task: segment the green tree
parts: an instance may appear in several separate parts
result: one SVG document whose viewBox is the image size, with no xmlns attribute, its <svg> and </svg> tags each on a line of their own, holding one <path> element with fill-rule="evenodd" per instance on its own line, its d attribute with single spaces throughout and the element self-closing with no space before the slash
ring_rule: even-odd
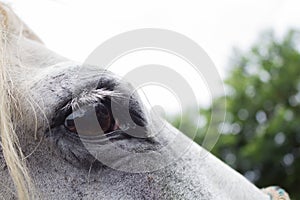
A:
<svg viewBox="0 0 300 200">
<path fill-rule="evenodd" d="M 235 53 L 231 66 L 231 71 L 225 82 L 227 91 L 226 104 L 227 115 L 226 120 L 222 127 L 220 137 L 212 152 L 257 185 L 259 187 L 264 187 L 272 185 L 278 185 L 286 189 L 294 199 L 300 199 L 300 88 L 300 33 L 295 31 L 290 31 L 281 39 L 276 38 L 273 33 L 269 32 L 262 35 L 257 43 L 248 51 L 244 53 Z M 209 122 L 204 127 L 200 129 L 195 141 L 201 144 Z M 182 120 L 181 130 L 188 132 L 188 127 L 194 126 L 189 119 Z M 210 109 L 200 110 L 200 115 L 207 123 L 210 118 Z M 224 97 L 214 100 L 213 105 L 216 106 Z M 175 126 L 179 126 L 179 119 L 175 119 L 173 123 Z"/>
</svg>

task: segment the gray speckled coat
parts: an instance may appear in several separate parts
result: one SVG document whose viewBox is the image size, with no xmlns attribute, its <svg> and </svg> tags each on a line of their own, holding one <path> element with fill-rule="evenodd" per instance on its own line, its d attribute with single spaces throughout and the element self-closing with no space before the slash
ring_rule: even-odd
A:
<svg viewBox="0 0 300 200">
<path fill-rule="evenodd" d="M 267 196 L 242 176 L 211 154 L 207 152 L 200 146 L 192 142 L 190 148 L 179 158 L 167 166 L 154 172 L 140 173 L 133 173 L 120 171 L 107 167 L 101 166 L 96 170 L 89 171 L 80 165 L 72 162 L 73 158 L 68 156 L 72 153 L 80 160 L 84 155 L 88 158 L 82 162 L 88 162 L 89 155 L 77 145 L 63 139 L 57 140 L 54 146 L 51 137 L 45 137 L 45 133 L 48 126 L 44 119 L 48 118 L 49 124 L 52 124 L 58 110 L 73 94 L 89 88 L 99 81 L 94 69 L 90 67 L 84 67 L 79 77 L 75 75 L 80 65 L 73 62 L 68 61 L 45 48 L 42 44 L 26 38 L 20 38 L 16 40 L 12 38 L 11 42 L 15 58 L 20 59 L 25 67 L 20 67 L 17 61 L 14 66 L 13 77 L 15 84 L 20 91 L 24 91 L 22 98 L 22 111 L 25 116 L 22 121 L 18 121 L 20 129 L 20 135 L 22 147 L 27 155 L 34 150 L 33 154 L 27 158 L 31 175 L 41 199 L 174 199 L 223 200 L 227 199 L 236 200 L 268 200 Z M 4 199 L 14 199 L 13 186 L 7 170 L 3 156 L 0 150 L 0 196 Z M 184 146 L 190 140 L 168 124 L 156 139 L 158 144 L 171 141 L 174 134 L 180 137 Z M 139 147 L 148 149 L 155 148 L 155 144 L 133 139 L 124 139 L 118 143 L 131 149 Z M 33 134 L 34 122 L 34 114 L 31 107 L 25 99 L 30 96 L 36 102 L 34 106 L 38 117 L 38 140 L 34 140 Z M 123 166 L 131 162 L 125 158 L 121 158 Z M 58 131 L 60 135 L 65 134 Z M 170 154 L 174 151 L 170 149 Z M 159 161 L 163 163 L 164 159 Z"/>
</svg>

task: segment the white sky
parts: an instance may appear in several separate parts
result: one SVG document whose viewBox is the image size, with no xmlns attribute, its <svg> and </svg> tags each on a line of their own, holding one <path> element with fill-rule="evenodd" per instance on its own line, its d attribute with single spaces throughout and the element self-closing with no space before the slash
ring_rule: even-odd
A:
<svg viewBox="0 0 300 200">
<path fill-rule="evenodd" d="M 84 61 L 91 52 L 103 42 L 113 36 L 123 32 L 139 28 L 160 28 L 169 29 L 184 34 L 199 44 L 208 54 L 214 62 L 223 78 L 226 74 L 228 61 L 233 46 L 245 49 L 251 45 L 262 31 L 271 28 L 281 35 L 291 28 L 300 28 L 300 0 L 294 0 L 227 0 L 204 0 L 183 1 L 171 0 L 153 0 L 149 1 L 135 0 L 112 0 L 108 1 L 90 0 L 13 0 L 8 2 L 22 19 L 36 32 L 49 48 L 67 57 L 77 61 Z M 178 102 L 174 101 L 161 99 L 160 90 L 156 88 L 151 94 L 153 103 L 158 103 L 169 112 L 178 111 Z M 134 58 L 127 59 L 126 64 L 131 59 L 131 65 L 140 64 L 148 64 L 152 61 L 142 62 L 145 57 L 139 55 Z M 209 91 L 201 93 L 198 101 L 203 105 L 210 101 Z M 161 55 L 153 55 L 153 60 L 158 64 L 167 60 Z M 168 62 L 172 64 L 171 57 Z"/>
</svg>

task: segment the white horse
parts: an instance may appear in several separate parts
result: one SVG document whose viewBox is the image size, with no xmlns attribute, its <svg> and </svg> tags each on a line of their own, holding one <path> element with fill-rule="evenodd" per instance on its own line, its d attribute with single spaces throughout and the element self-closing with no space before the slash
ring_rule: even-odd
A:
<svg viewBox="0 0 300 200">
<path fill-rule="evenodd" d="M 0 160 L 0 196 L 4 199 L 12 199 L 16 197 L 20 199 L 196 199 L 223 200 L 227 199 L 236 200 L 270 200 L 268 196 L 242 176 L 200 146 L 192 142 L 191 147 L 178 159 L 166 167 L 150 172 L 129 173 L 124 170 L 116 170 L 106 166 L 89 153 L 76 136 L 78 129 L 74 124 L 74 115 L 69 115 L 71 108 L 101 101 L 101 104 L 93 108 L 102 112 L 100 124 L 109 139 L 116 140 L 113 142 L 132 151 L 156 150 L 163 144 L 172 140 L 174 134 L 180 135 L 183 145 L 192 141 L 169 125 L 165 126 L 159 135 L 152 138 L 137 138 L 125 136 L 116 130 L 121 122 L 113 119 L 105 99 L 115 94 L 115 85 L 119 84 L 123 89 L 123 96 L 130 92 L 130 87 L 108 72 L 104 72 L 99 82 L 99 75 L 93 66 L 83 67 L 47 49 L 36 35 L 5 5 L 0 4 L 1 40 L 0 95 L 0 128 L 1 137 Z M 133 97 L 133 103 L 130 109 L 134 121 L 142 126 L 147 120 L 138 97 Z M 119 157 L 119 160 L 113 160 L 117 166 L 121 167 L 131 164 L 127 157 Z M 114 157 L 110 151 L 103 151 L 102 157 Z M 75 76 L 80 68 L 82 76 Z M 163 160 L 150 163 L 160 165 Z M 146 135 L 142 128 L 141 133 Z M 76 98 L 71 98 L 75 94 Z"/>
</svg>

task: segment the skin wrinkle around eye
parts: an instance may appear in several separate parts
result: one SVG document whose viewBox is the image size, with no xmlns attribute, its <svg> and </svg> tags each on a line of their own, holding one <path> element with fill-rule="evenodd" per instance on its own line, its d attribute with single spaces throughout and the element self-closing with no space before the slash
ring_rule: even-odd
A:
<svg viewBox="0 0 300 200">
<path fill-rule="evenodd" d="M 95 103 L 107 96 L 111 97 L 113 96 L 117 96 L 121 97 L 122 94 L 115 91 L 114 92 L 114 88 L 120 84 L 120 78 L 108 71 L 99 69 L 92 66 L 86 66 L 82 67 L 76 66 L 72 67 L 68 67 L 68 62 L 66 65 L 69 70 L 69 74 L 59 72 L 50 77 L 44 78 L 45 82 L 49 82 L 51 87 L 51 83 L 60 82 L 61 88 L 45 88 L 45 90 L 55 91 L 55 96 L 58 90 L 63 90 L 66 95 L 62 96 L 58 96 L 58 100 L 54 110 L 54 114 L 51 119 L 53 125 L 57 125 L 62 122 L 66 116 L 72 113 L 72 109 L 77 109 L 81 106 L 90 104 Z M 43 85 L 43 83 L 36 82 L 36 84 Z M 82 81 L 77 81 L 78 77 Z M 76 76 L 80 73 L 80 77 Z M 66 83 L 65 80 L 70 80 Z M 61 65 L 59 69 L 63 68 Z"/>
<path fill-rule="evenodd" d="M 56 114 L 52 119 L 51 130 L 47 130 L 45 134 L 46 136 L 54 146 L 54 150 L 62 157 L 73 165 L 77 167 L 89 169 L 93 163 L 93 166 L 100 166 L 95 159 L 84 147 L 79 139 L 75 137 L 71 137 L 67 130 L 62 126 L 66 116 L 68 116 L 72 111 L 70 104 L 70 99 L 63 98 L 65 103 L 60 103 L 61 107 L 57 109 Z M 101 96 L 96 93 L 101 91 L 101 95 L 106 94 L 112 94 L 111 91 L 107 91 L 103 89 L 92 90 L 90 94 L 94 94 L 96 97 L 92 99 L 93 101 Z M 92 101 L 87 101 L 86 100 L 82 102 L 90 102 Z M 85 88 L 81 91 L 87 91 Z M 82 98 L 86 98 L 83 94 Z M 89 93 L 84 93 L 87 94 Z"/>
<path fill-rule="evenodd" d="M 97 169 L 101 166 L 101 164 L 95 160 L 95 159 L 86 149 L 78 138 L 70 137 L 67 135 L 63 127 L 57 127 L 52 130 L 52 134 L 48 137 L 50 141 L 54 146 L 54 151 L 68 162 L 74 166 L 79 168 L 90 169 L 90 168 Z"/>
<path fill-rule="evenodd" d="M 92 168 L 97 169 L 101 166 L 103 167 L 100 162 L 96 160 L 84 146 L 81 140 L 86 138 L 78 137 L 77 133 L 72 132 L 65 128 L 64 122 L 68 115 L 72 115 L 72 108 L 75 107 L 74 109 L 85 109 L 85 104 L 102 104 L 105 99 L 112 98 L 108 95 L 111 95 L 116 97 L 121 100 L 118 104 L 121 110 L 123 105 L 122 100 L 124 98 L 130 98 L 130 109 L 134 112 L 130 113 L 134 118 L 135 123 L 138 123 L 138 125 L 142 126 L 146 124 L 145 122 L 143 110 L 139 104 L 138 100 L 134 99 L 136 97 L 128 95 L 129 94 L 124 95 L 118 92 L 110 91 L 100 88 L 95 89 L 90 92 L 85 90 L 75 98 L 70 101 L 64 105 L 62 109 L 60 109 L 56 116 L 53 120 L 52 130 L 45 133 L 47 137 L 54 146 L 57 147 L 57 153 L 74 166 L 88 169 Z M 130 151 L 136 151 L 153 150 L 158 147 L 160 143 L 152 139 L 143 139 L 137 138 L 134 140 L 140 140 L 141 145 L 131 148 L 126 143 L 130 144 L 130 140 L 134 139 L 121 131 L 114 131 L 106 134 L 105 138 L 101 140 L 101 137 L 98 142 L 104 142 L 105 144 L 105 139 L 112 141 L 122 148 L 124 148 Z M 152 149 L 147 146 L 152 143 Z"/>
</svg>

